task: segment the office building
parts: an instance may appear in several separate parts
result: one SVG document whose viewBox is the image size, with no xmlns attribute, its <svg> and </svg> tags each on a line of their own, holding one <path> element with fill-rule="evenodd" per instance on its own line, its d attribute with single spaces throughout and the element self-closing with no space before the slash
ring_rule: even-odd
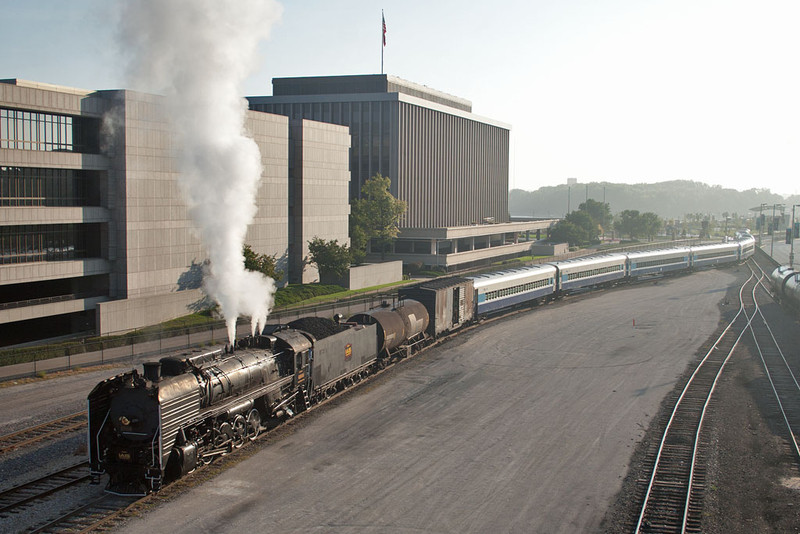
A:
<svg viewBox="0 0 800 534">
<path fill-rule="evenodd" d="M 352 137 L 350 156 L 350 198 L 357 198 L 365 181 L 377 173 L 391 178 L 391 194 L 407 203 L 407 212 L 400 225 L 401 232 L 387 258 L 439 267 L 449 270 L 475 265 L 500 257 L 518 255 L 529 249 L 526 239 L 549 227 L 552 221 L 510 223 L 508 208 L 509 144 L 510 125 L 473 114 L 470 101 L 392 76 L 373 75 L 273 78 L 273 96 L 248 96 L 251 109 L 282 115 L 295 119 L 308 119 L 347 126 Z"/>
<path fill-rule="evenodd" d="M 203 300 L 201 282 L 205 253 L 180 192 L 173 138 L 164 117 L 162 97 L 125 90 L 89 91 L 12 79 L 0 82 L 0 338 L 5 345 L 79 332 L 104 334 L 137 328 L 191 313 Z M 283 116 L 247 111 L 246 128 L 259 147 L 263 166 L 262 180 L 256 195 L 257 213 L 244 240 L 259 254 L 275 255 L 287 279 L 303 276 L 291 262 L 290 189 L 301 192 L 291 209 L 307 215 L 312 232 L 314 223 L 327 229 L 326 237 L 347 241 L 347 160 L 349 137 L 346 128 L 304 120 L 297 128 L 292 165 L 298 181 L 290 185 L 289 120 Z M 328 185 L 315 196 L 303 183 L 317 185 L 327 179 Z M 305 226 L 296 232 L 303 237 L 308 231 Z"/>
</svg>

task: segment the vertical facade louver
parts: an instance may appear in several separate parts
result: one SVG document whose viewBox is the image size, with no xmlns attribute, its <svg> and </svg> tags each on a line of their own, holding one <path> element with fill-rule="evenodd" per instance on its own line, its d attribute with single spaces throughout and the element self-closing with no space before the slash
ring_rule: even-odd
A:
<svg viewBox="0 0 800 534">
<path fill-rule="evenodd" d="M 295 119 L 302 118 L 348 126 L 352 139 L 350 158 L 350 198 L 358 198 L 363 182 L 378 173 L 391 177 L 393 195 L 409 204 L 401 226 L 405 228 L 434 228 L 460 226 L 484 222 L 508 222 L 509 126 L 474 115 L 468 101 L 387 75 L 356 76 L 273 79 L 274 97 L 249 97 L 251 109 L 282 115 Z"/>
</svg>

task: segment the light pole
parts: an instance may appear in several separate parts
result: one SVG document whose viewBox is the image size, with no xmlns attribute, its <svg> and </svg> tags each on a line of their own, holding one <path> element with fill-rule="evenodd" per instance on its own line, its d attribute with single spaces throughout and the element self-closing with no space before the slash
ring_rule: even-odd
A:
<svg viewBox="0 0 800 534">
<path fill-rule="evenodd" d="M 770 236 L 771 238 L 771 244 L 770 257 L 773 257 L 774 245 L 775 220 L 775 211 L 778 206 L 782 210 L 786 207 L 782 204 L 773 204 L 772 209 L 773 207 L 772 222 L 772 231 Z"/>
<path fill-rule="evenodd" d="M 789 268 L 793 268 L 794 258 L 794 242 L 795 238 L 794 234 L 795 216 L 795 207 L 800 205 L 800 204 L 792 204 L 792 216 L 790 230 L 791 228 L 790 241 Z"/>
</svg>

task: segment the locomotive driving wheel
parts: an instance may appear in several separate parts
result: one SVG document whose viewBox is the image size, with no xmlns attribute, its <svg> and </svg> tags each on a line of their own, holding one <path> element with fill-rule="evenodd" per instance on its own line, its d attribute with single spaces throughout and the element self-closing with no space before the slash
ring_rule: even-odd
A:
<svg viewBox="0 0 800 534">
<path fill-rule="evenodd" d="M 242 415 L 237 415 L 234 419 L 232 424 L 233 436 L 233 444 L 235 448 L 240 448 L 244 443 L 247 437 L 248 433 L 248 423 Z"/>
<path fill-rule="evenodd" d="M 232 450 L 231 443 L 234 437 L 233 427 L 229 423 L 225 422 L 220 425 L 220 426 L 214 438 L 214 445 L 216 449 L 227 449 L 222 453 L 224 454 Z"/>
<path fill-rule="evenodd" d="M 259 412 L 257 409 L 253 409 L 248 413 L 247 420 L 247 429 L 248 435 L 250 440 L 253 440 L 259 435 L 261 426 L 261 417 Z"/>
</svg>

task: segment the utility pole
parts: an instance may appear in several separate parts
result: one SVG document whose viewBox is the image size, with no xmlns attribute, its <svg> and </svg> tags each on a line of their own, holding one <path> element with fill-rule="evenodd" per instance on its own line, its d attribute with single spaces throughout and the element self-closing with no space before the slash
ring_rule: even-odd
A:
<svg viewBox="0 0 800 534">
<path fill-rule="evenodd" d="M 570 212 L 571 194 L 571 186 L 568 186 L 568 201 L 567 210 L 567 214 L 568 216 Z"/>
</svg>

